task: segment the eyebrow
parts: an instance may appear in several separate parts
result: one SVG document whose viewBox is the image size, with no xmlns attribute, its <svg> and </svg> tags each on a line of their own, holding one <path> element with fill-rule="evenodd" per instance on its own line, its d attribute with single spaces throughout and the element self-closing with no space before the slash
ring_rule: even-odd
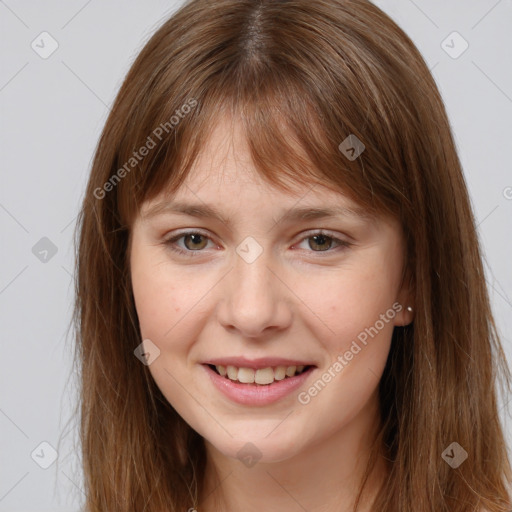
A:
<svg viewBox="0 0 512 512">
<path fill-rule="evenodd" d="M 289 209 L 280 216 L 278 222 L 290 222 L 300 220 L 311 220 L 340 217 L 350 217 L 362 220 L 369 220 L 373 217 L 368 209 L 360 207 L 344 207 L 336 205 L 328 207 L 301 207 Z M 151 207 L 143 214 L 143 218 L 147 220 L 157 215 L 164 214 L 172 214 L 185 215 L 200 218 L 212 218 L 220 221 L 226 224 L 230 224 L 230 218 L 224 216 L 217 207 L 203 203 L 189 203 L 178 201 L 173 202 L 164 202 L 156 204 Z"/>
</svg>

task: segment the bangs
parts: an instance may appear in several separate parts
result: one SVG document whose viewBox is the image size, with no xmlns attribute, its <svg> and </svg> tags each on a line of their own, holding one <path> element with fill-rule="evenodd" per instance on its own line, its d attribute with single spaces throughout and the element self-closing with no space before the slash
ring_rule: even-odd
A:
<svg viewBox="0 0 512 512">
<path fill-rule="evenodd" d="M 432 106 L 422 100 L 435 86 L 413 45 L 404 45 L 391 34 L 375 34 L 365 30 L 356 37 L 349 27 L 353 16 L 362 27 L 369 13 L 362 7 L 354 13 L 337 4 L 339 19 L 334 25 L 330 14 L 318 14 L 318 27 L 312 27 L 308 13 L 291 3 L 285 17 L 279 5 L 270 3 L 264 7 L 253 2 L 215 3 L 200 4 L 185 16 L 173 18 L 155 41 L 144 48 L 125 81 L 137 85 L 120 96 L 114 108 L 117 134 L 115 167 L 108 169 L 110 175 L 130 162 L 129 171 L 116 188 L 116 209 L 124 226 L 129 227 L 145 201 L 165 192 L 173 194 L 184 181 L 210 137 L 221 116 L 230 118 L 242 131 L 256 171 L 266 180 L 279 189 L 290 191 L 294 184 L 321 184 L 346 195 L 372 214 L 384 212 L 399 217 L 401 208 L 411 209 L 411 171 L 420 171 L 419 165 L 435 168 L 437 155 L 426 154 L 424 131 Z M 421 64 L 414 74 L 399 55 L 412 51 Z M 138 147 L 147 155 L 142 159 L 132 157 Z M 208 24 L 203 10 L 208 9 Z M 293 24 L 287 18 L 293 14 Z"/>
<path fill-rule="evenodd" d="M 256 67 L 251 74 L 248 69 L 240 68 L 217 79 L 202 88 L 203 94 L 191 91 L 182 95 L 179 101 L 172 102 L 154 125 L 163 129 L 153 129 L 149 134 L 156 144 L 139 166 L 137 172 L 131 173 L 118 189 L 118 207 L 124 226 L 131 226 L 144 201 L 150 201 L 160 194 L 173 195 L 184 182 L 209 140 L 220 119 L 226 117 L 231 120 L 233 129 L 241 129 L 255 169 L 263 179 L 278 189 L 292 194 L 295 187 L 320 185 L 344 194 L 367 210 L 370 216 L 389 209 L 378 199 L 365 171 L 364 154 L 354 160 L 348 160 L 338 147 L 349 135 L 356 135 L 360 140 L 365 138 L 352 122 L 333 117 L 300 81 L 279 73 L 259 74 Z M 193 105 L 167 133 L 172 118 L 187 104 Z M 148 132 L 141 132 L 141 138 L 132 146 L 140 147 L 148 140 Z M 129 154 L 124 154 L 122 160 L 129 160 Z M 147 119 L 142 125 L 151 126 Z M 163 137 L 158 141 L 155 133 Z"/>
</svg>

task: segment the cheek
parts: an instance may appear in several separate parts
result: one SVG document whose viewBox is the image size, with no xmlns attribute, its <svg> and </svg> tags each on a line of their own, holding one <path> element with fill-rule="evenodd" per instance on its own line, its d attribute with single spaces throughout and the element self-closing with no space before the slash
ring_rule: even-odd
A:
<svg viewBox="0 0 512 512">
<path fill-rule="evenodd" d="M 352 269 L 340 272 L 336 275 L 327 275 L 323 278 L 315 280 L 315 291 L 304 289 L 301 293 L 305 303 L 313 311 L 326 327 L 326 332 L 332 335 L 343 334 L 357 334 L 360 330 L 373 324 L 390 309 L 396 300 L 396 279 L 392 272 L 379 266 L 371 268 L 363 267 L 359 269 Z"/>
<path fill-rule="evenodd" d="M 183 307 L 182 301 L 179 305 L 176 294 L 177 283 L 160 272 L 159 267 L 146 262 L 142 259 L 133 258 L 132 269 L 132 284 L 135 303 L 140 325 L 142 338 L 159 339 L 172 327 L 173 321 L 178 315 Z"/>
<path fill-rule="evenodd" d="M 168 381 L 170 377 L 164 369 L 172 369 L 173 374 L 179 368 L 174 364 L 170 364 L 180 352 L 187 349 L 183 346 L 186 341 L 180 342 L 179 329 L 179 320 L 187 309 L 183 301 L 185 293 L 180 295 L 179 291 L 181 285 L 179 280 L 165 272 L 165 262 L 157 261 L 149 250 L 140 250 L 134 249 L 131 255 L 131 274 L 133 294 L 140 328 L 141 340 L 149 339 L 160 351 L 159 355 L 149 367 L 151 373 L 157 384 L 164 393 L 169 386 Z M 171 396 L 167 396 L 168 401 Z"/>
<path fill-rule="evenodd" d="M 133 250 L 131 256 L 131 275 L 133 294 L 141 330 L 141 335 L 146 338 L 162 339 L 166 333 L 170 330 L 191 307 L 196 299 L 196 286 L 187 286 L 187 279 L 183 272 L 170 272 L 169 265 L 158 251 L 143 248 Z"/>
<path fill-rule="evenodd" d="M 210 315 L 206 309 L 208 305 L 208 292 L 212 290 L 218 277 L 204 271 L 199 278 L 193 267 L 177 269 L 169 263 L 161 252 L 144 248 L 133 251 L 131 257 L 131 272 L 133 292 L 142 339 L 150 339 L 160 350 L 160 356 L 151 367 L 151 372 L 159 366 L 171 367 L 180 372 L 187 363 L 187 358 L 193 348 L 194 341 L 199 335 Z"/>
<path fill-rule="evenodd" d="M 339 364 L 332 371 L 336 383 L 330 388 L 333 390 L 343 383 L 342 388 L 349 393 L 342 392 L 334 400 L 340 400 L 340 405 L 347 406 L 346 400 L 351 396 L 364 400 L 373 389 L 382 374 L 389 352 L 395 317 L 397 312 L 393 307 L 395 303 L 400 269 L 382 254 L 375 252 L 361 258 L 354 264 L 321 276 L 317 275 L 315 280 L 307 283 L 297 293 L 314 315 L 302 316 L 309 319 L 307 329 L 316 334 L 318 340 L 323 346 L 326 356 L 324 366 L 330 368 L 336 360 Z"/>
<path fill-rule="evenodd" d="M 187 363 L 190 348 L 202 327 L 197 321 L 197 315 L 201 308 L 201 298 L 207 292 L 186 273 L 171 271 L 167 262 L 157 252 L 146 249 L 140 251 L 134 250 L 131 255 L 131 273 L 133 293 L 140 327 L 141 340 L 148 339 L 157 346 L 160 351 L 159 356 L 150 364 L 148 368 L 155 382 L 166 398 L 181 415 L 186 417 L 191 414 L 189 396 L 182 388 L 191 388 L 189 367 Z"/>
<path fill-rule="evenodd" d="M 335 431 L 355 418 L 376 391 L 389 354 L 396 310 L 393 306 L 396 302 L 396 275 L 377 263 L 375 266 L 363 265 L 359 268 L 354 267 L 316 281 L 318 287 L 307 295 L 304 301 L 315 314 L 309 316 L 310 320 L 309 330 L 316 333 L 318 341 L 322 344 L 326 357 L 316 381 L 300 395 L 299 402 L 307 407 L 312 403 L 318 415 L 332 418 L 329 430 Z M 309 428 L 315 428 L 315 420 L 312 416 Z M 339 414 L 332 413 L 339 410 Z"/>
</svg>

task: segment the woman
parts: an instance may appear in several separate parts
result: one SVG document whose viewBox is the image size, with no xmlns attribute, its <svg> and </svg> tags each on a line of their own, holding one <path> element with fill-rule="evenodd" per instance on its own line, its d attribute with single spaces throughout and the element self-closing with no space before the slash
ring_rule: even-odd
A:
<svg viewBox="0 0 512 512">
<path fill-rule="evenodd" d="M 78 330 L 77 358 L 82 378 L 81 430 L 87 511 L 269 510 L 425 512 L 509 511 L 511 470 L 498 413 L 496 382 L 509 383 L 510 375 L 491 314 L 473 215 L 442 99 L 422 57 L 405 33 L 378 8 L 365 0 L 223 1 L 191 0 L 165 22 L 141 51 L 123 83 L 98 145 L 80 218 L 76 315 Z"/>
</svg>

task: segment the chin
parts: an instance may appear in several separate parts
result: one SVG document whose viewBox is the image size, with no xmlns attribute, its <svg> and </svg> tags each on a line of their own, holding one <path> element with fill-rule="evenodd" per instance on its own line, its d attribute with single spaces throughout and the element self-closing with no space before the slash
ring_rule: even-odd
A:
<svg viewBox="0 0 512 512">
<path fill-rule="evenodd" d="M 300 451 L 300 446 L 290 434 L 288 430 L 282 437 L 273 435 L 267 437 L 255 436 L 248 434 L 230 437 L 226 436 L 221 440 L 215 439 L 206 441 L 215 451 L 220 452 L 223 456 L 239 460 L 248 467 L 252 467 L 255 463 L 275 463 L 287 460 L 293 458 Z"/>
</svg>

